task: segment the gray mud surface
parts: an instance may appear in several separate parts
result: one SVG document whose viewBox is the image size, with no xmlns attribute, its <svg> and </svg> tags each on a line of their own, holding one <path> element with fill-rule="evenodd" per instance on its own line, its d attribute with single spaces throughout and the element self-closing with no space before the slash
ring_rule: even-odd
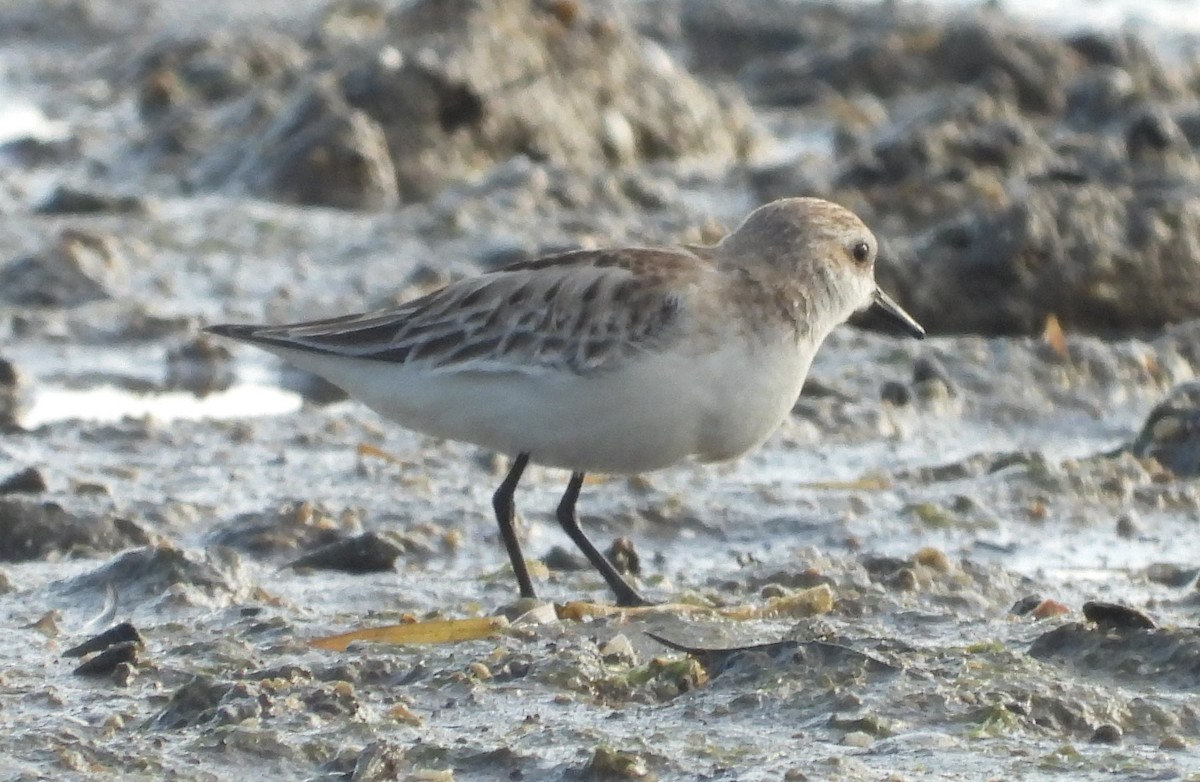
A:
<svg viewBox="0 0 1200 782">
<path fill-rule="evenodd" d="M 732 779 L 1200 779 L 1200 386 L 1200 230 L 1200 46 L 1186 39 L 1040 31 L 998 14 L 954 17 L 904 7 L 740 2 L 423 2 L 408 10 L 380 3 L 13 2 L 0 8 L 0 67 L 7 97 L 42 110 L 50 127 L 6 137 L 0 149 L 0 667 L 0 779 Z M 555 249 L 617 242 L 711 241 L 760 201 L 800 193 L 830 197 L 862 212 L 892 250 L 879 277 L 935 334 L 917 343 L 856 323 L 829 339 L 790 418 L 765 447 L 735 463 L 589 481 L 580 504 L 584 524 L 602 548 L 627 537 L 640 564 L 639 584 L 665 607 L 595 615 L 569 601 L 611 599 L 552 521 L 566 474 L 531 467 L 517 496 L 522 539 L 548 609 L 519 601 L 489 505 L 506 463 L 471 446 L 413 435 L 260 354 L 199 338 L 203 323 L 311 318 L 392 303 L 462 275 Z M 357 643 L 342 653 L 311 647 L 312 639 L 365 626 L 495 615 L 514 620 L 493 638 L 415 646 Z M 103 657 L 63 653 L 124 621 Z"/>
</svg>

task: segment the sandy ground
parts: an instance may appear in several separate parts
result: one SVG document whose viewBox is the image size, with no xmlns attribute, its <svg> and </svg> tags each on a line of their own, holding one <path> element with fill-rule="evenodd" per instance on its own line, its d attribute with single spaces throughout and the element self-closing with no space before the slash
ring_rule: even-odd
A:
<svg viewBox="0 0 1200 782">
<path fill-rule="evenodd" d="M 222 189 L 189 193 L 129 146 L 143 131 L 121 47 L 135 51 L 178 27 L 183 4 L 11 6 L 7 20 L 26 24 L 4 58 L 10 94 L 43 108 L 72 140 L 37 164 L 7 148 L 0 247 L 10 267 L 31 256 L 80 274 L 42 278 L 48 302 L 10 301 L 0 311 L 0 355 L 21 377 L 13 394 L 24 410 L 0 437 L 0 478 L 15 476 L 0 496 L 0 616 L 9 638 L 0 648 L 0 779 L 653 779 L 1200 779 L 1200 638 L 1196 578 L 1200 484 L 1131 446 L 1153 407 L 1200 368 L 1200 320 L 1093 336 L 1072 329 L 1016 337 L 944 332 L 921 343 L 845 326 L 826 342 L 791 417 L 762 449 L 735 463 L 588 482 L 581 503 L 584 525 L 603 547 L 627 537 L 640 557 L 639 582 L 662 608 L 610 612 L 601 579 L 581 567 L 551 515 L 568 476 L 534 466 L 518 494 L 521 533 L 545 606 L 520 601 L 490 513 L 490 495 L 507 469 L 502 457 L 399 430 L 351 401 L 316 402 L 320 389 L 251 350 L 197 342 L 198 326 L 216 321 L 309 318 L 390 302 L 525 251 L 614 241 L 695 241 L 719 232 L 762 198 L 754 164 L 644 162 L 586 174 L 521 157 L 427 199 L 360 211 L 289 204 Z M 488 638 L 412 646 L 358 643 L 341 653 L 312 647 L 312 639 L 364 626 L 498 615 L 512 623 Z M 122 621 L 139 635 L 91 676 L 63 651 Z M 134 197 L 134 205 L 48 215 L 36 205 L 58 184 Z M 301 555 L 366 533 L 374 571 L 353 555 L 290 568 Z M 283 14 L 282 7 L 240 20 L 302 37 L 311 11 Z M 199 31 L 223 26 L 227 16 L 187 16 Z M 766 127 L 788 126 L 776 110 L 754 109 Z M 648 631 L 699 651 L 692 656 L 659 644 Z"/>
</svg>

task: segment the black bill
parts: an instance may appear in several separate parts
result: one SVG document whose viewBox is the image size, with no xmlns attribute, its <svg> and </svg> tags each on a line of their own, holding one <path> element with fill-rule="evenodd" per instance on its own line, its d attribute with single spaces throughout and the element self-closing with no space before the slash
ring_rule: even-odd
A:
<svg viewBox="0 0 1200 782">
<path fill-rule="evenodd" d="M 877 287 L 873 297 L 873 305 L 883 311 L 900 323 L 911 335 L 917 338 L 923 338 L 926 333 L 924 328 L 910 315 L 905 311 L 892 299 Z"/>
</svg>

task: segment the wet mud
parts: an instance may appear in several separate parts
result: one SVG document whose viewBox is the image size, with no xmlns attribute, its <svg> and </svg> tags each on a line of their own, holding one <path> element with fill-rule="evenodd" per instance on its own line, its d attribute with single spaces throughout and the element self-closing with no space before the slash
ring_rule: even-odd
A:
<svg viewBox="0 0 1200 782">
<path fill-rule="evenodd" d="M 996 12 L 936 14 L 900 4 L 478 2 L 191 4 L 162 0 L 143 9 L 102 0 L 70 4 L 10 2 L 0 12 L 4 91 L 33 114 L 0 142 L 0 614 L 0 779 L 122 778 L 350 780 L 1192 778 L 1200 774 L 1200 482 L 1200 252 L 1197 248 L 1200 50 L 1186 35 L 1045 29 Z M 311 378 L 198 334 L 205 323 L 316 318 L 391 304 L 462 276 L 553 250 L 612 243 L 711 242 L 759 201 L 796 194 L 827 196 L 861 212 L 890 250 L 879 278 L 935 335 L 911 342 L 866 319 L 838 330 L 825 345 L 788 420 L 762 449 L 731 465 L 685 465 L 640 477 L 589 477 L 580 502 L 582 525 L 660 607 L 620 611 L 553 521 L 567 474 L 531 465 L 517 497 L 519 531 L 542 602 L 520 600 L 490 509 L 506 460 L 472 447 L 404 432 Z M 360 627 L 496 616 L 495 629 L 469 640 L 408 646 L 357 641 L 338 653 L 311 642 Z"/>
</svg>

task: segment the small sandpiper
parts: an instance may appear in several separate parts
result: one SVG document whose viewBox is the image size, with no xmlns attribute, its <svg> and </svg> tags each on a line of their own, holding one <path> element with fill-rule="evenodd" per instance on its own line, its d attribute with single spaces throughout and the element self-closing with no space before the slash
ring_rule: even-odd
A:
<svg viewBox="0 0 1200 782">
<path fill-rule="evenodd" d="M 519 263 L 450 284 L 392 309 L 287 325 L 216 325 L 206 331 L 256 345 L 332 382 L 385 417 L 427 435 L 469 442 L 513 457 L 511 467 L 493 497 L 495 516 L 523 598 L 537 597 L 514 528 L 514 491 L 529 461 L 571 471 L 556 519 L 626 607 L 649 603 L 584 535 L 575 508 L 586 472 L 629 474 L 665 468 L 689 457 L 707 462 L 733 459 L 761 445 L 792 410 L 816 351 L 832 329 L 858 310 L 878 306 L 917 338 L 924 329 L 875 284 L 877 242 L 871 231 L 850 210 L 817 198 L 787 198 L 759 207 L 717 245 L 667 248 L 626 247 L 566 252 Z"/>
</svg>

